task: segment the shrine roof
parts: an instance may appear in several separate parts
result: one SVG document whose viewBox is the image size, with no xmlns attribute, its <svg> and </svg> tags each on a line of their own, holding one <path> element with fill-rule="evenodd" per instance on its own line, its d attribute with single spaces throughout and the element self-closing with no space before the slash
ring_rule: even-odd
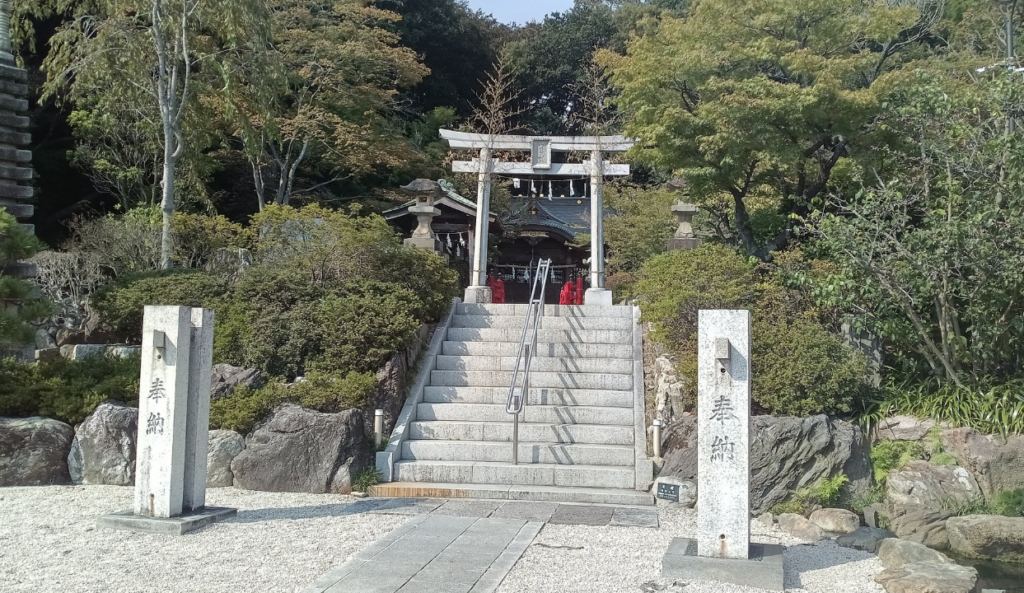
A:
<svg viewBox="0 0 1024 593">
<path fill-rule="evenodd" d="M 591 198 L 571 197 L 573 198 L 529 198 L 528 214 L 524 217 L 523 226 L 535 226 L 555 228 L 574 238 L 579 234 L 590 232 L 591 210 Z"/>
</svg>

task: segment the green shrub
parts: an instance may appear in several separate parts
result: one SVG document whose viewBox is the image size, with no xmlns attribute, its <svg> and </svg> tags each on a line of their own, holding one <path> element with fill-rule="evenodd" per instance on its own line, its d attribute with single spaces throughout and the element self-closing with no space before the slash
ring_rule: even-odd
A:
<svg viewBox="0 0 1024 593">
<path fill-rule="evenodd" d="M 305 380 L 291 384 L 274 381 L 259 389 L 254 390 L 247 387 L 239 387 L 230 395 L 211 402 L 210 427 L 236 431 L 245 434 L 251 431 L 255 425 L 282 403 L 294 403 L 320 412 L 335 413 L 349 409 L 365 407 L 377 384 L 374 373 L 349 373 L 343 376 L 312 372 Z"/>
<path fill-rule="evenodd" d="M 379 483 L 382 476 L 379 470 L 375 467 L 371 467 L 365 469 L 358 473 L 352 484 L 353 491 L 358 492 L 367 492 L 369 488 Z"/>
<path fill-rule="evenodd" d="M 684 402 L 692 406 L 696 400 L 697 315 L 701 309 L 748 309 L 753 311 L 752 344 L 753 375 L 752 396 L 756 405 L 766 413 L 804 416 L 819 413 L 836 414 L 850 412 L 865 394 L 868 368 L 864 356 L 845 345 L 837 333 L 830 330 L 823 314 L 804 291 L 786 285 L 787 278 L 776 267 L 754 268 L 735 251 L 722 246 L 706 244 L 695 250 L 672 252 L 652 258 L 642 268 L 632 292 L 641 302 L 644 319 L 654 323 L 652 338 L 676 354 L 679 372 L 684 378 Z M 779 258 L 787 267 L 794 265 L 780 254 Z"/>
<path fill-rule="evenodd" d="M 0 208 L 0 348 L 7 346 L 21 347 L 32 343 L 35 335 L 35 329 L 32 324 L 42 321 L 52 313 L 54 308 L 52 303 L 38 296 L 37 292 L 29 281 L 18 277 L 4 274 L 3 266 L 27 259 L 45 248 L 40 241 L 17 222 L 13 216 Z"/>
<path fill-rule="evenodd" d="M 991 508 L 995 514 L 1011 517 L 1017 517 L 1024 516 L 1024 488 L 1011 491 L 1004 491 L 999 493 L 991 503 Z"/>
<path fill-rule="evenodd" d="M 104 320 L 129 343 L 139 343 L 141 338 L 143 314 L 145 305 L 171 305 L 216 308 L 212 304 L 225 297 L 229 288 L 226 280 L 200 271 L 178 269 L 127 275 L 99 289 L 92 297 L 93 305 Z"/>
<path fill-rule="evenodd" d="M 908 441 L 884 441 L 873 444 L 870 455 L 873 465 L 875 482 L 883 485 L 889 473 L 894 470 L 899 469 L 911 461 L 925 459 L 927 455 L 924 447 L 921 443 Z"/>
<path fill-rule="evenodd" d="M 812 485 L 792 492 L 788 499 L 773 506 L 770 510 L 773 514 L 782 514 L 787 513 L 806 514 L 807 510 L 816 505 L 825 508 L 835 507 L 839 503 L 844 487 L 849 481 L 848 477 L 841 473 L 834 476 L 820 479 Z"/>
<path fill-rule="evenodd" d="M 11 417 L 40 416 L 54 418 L 73 425 L 82 422 L 103 400 L 112 399 L 134 406 L 138 403 L 140 360 L 137 355 L 124 358 L 98 356 L 72 361 L 63 358 L 36 364 L 10 360 L 0 360 L 0 416 Z"/>
<path fill-rule="evenodd" d="M 989 386 L 958 386 L 950 382 L 932 383 L 886 384 L 875 397 L 865 400 L 858 414 L 863 424 L 869 425 L 892 415 L 899 414 L 928 418 L 958 426 L 970 427 L 984 434 L 998 434 L 1004 437 L 1013 434 L 1024 434 L 1024 380 L 1016 380 L 1001 385 Z"/>
</svg>

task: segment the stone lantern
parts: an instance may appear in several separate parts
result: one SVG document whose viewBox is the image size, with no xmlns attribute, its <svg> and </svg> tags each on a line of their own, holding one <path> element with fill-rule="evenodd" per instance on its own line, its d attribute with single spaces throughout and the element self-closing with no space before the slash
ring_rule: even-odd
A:
<svg viewBox="0 0 1024 593">
<path fill-rule="evenodd" d="M 409 207 L 409 212 L 417 217 L 418 227 L 413 231 L 412 236 L 404 241 L 405 247 L 415 247 L 427 249 L 440 253 L 442 249 L 441 243 L 437 239 L 432 229 L 432 219 L 440 215 L 441 211 L 434 206 L 435 200 L 442 190 L 439 184 L 431 180 L 425 179 L 418 179 L 400 189 L 405 193 L 414 195 L 417 204 Z"/>
<path fill-rule="evenodd" d="M 673 238 L 669 239 L 667 247 L 669 251 L 676 250 L 691 250 L 696 248 L 702 243 L 702 239 L 696 237 L 693 231 L 692 224 L 692 219 L 695 214 L 699 212 L 699 208 L 695 205 L 683 203 L 679 203 L 670 208 L 678 220 L 679 226 Z"/>
</svg>

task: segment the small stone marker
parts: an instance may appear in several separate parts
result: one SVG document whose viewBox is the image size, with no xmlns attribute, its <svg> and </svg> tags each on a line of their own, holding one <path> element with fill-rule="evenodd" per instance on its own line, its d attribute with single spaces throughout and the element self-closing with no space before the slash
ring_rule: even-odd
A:
<svg viewBox="0 0 1024 593">
<path fill-rule="evenodd" d="M 782 546 L 750 544 L 750 462 L 751 315 L 749 311 L 701 310 L 698 319 L 698 530 L 696 539 L 674 538 L 663 560 L 663 576 L 720 581 L 772 590 L 784 590 Z"/>
<path fill-rule="evenodd" d="M 99 518 L 98 526 L 161 533 L 183 533 L 234 514 L 234 509 L 206 508 L 205 501 L 214 316 L 211 310 L 172 306 L 147 306 L 144 313 L 135 495 L 133 510 Z"/>
</svg>

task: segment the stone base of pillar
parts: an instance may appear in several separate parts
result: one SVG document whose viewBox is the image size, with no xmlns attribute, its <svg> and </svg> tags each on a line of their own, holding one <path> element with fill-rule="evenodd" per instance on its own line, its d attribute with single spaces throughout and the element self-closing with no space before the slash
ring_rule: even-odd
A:
<svg viewBox="0 0 1024 593">
<path fill-rule="evenodd" d="M 669 251 L 680 250 L 691 250 L 695 249 L 701 245 L 703 240 L 699 238 L 672 238 L 667 241 L 667 248 Z"/>
<path fill-rule="evenodd" d="M 688 580 L 700 580 L 721 582 L 773 591 L 784 591 L 783 546 L 770 544 L 750 544 L 750 552 L 749 559 L 723 559 L 697 556 L 697 541 L 689 538 L 674 538 L 662 561 L 662 576 L 668 578 L 684 578 Z"/>
<path fill-rule="evenodd" d="M 435 238 L 408 238 L 404 240 L 404 246 L 408 248 L 420 248 L 430 250 L 439 253 L 443 250 L 442 243 Z"/>
<path fill-rule="evenodd" d="M 600 288 L 591 288 L 586 290 L 584 301 L 585 305 L 602 306 L 613 306 L 613 294 L 611 290 Z"/>
<path fill-rule="evenodd" d="M 489 286 L 470 286 L 466 288 L 465 294 L 464 303 L 483 304 L 488 304 L 492 303 L 492 292 Z"/>
<path fill-rule="evenodd" d="M 135 515 L 133 509 L 100 517 L 97 521 L 97 527 L 103 528 L 169 535 L 182 535 L 210 524 L 236 515 L 237 509 L 214 507 L 206 507 L 201 510 L 169 518 L 154 518 Z"/>
</svg>

